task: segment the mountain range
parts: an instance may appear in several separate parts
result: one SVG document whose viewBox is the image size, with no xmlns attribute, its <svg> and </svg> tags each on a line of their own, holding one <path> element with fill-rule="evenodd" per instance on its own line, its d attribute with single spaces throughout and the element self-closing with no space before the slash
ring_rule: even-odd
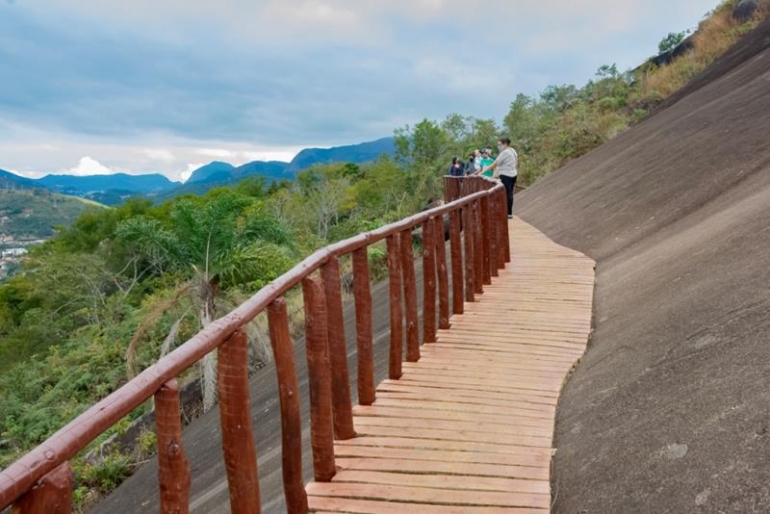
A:
<svg viewBox="0 0 770 514">
<path fill-rule="evenodd" d="M 229 163 L 215 161 L 195 170 L 185 183 L 174 182 L 161 174 L 150 174 L 134 175 L 123 173 L 84 176 L 66 175 L 48 175 L 39 179 L 29 179 L 0 169 L 0 189 L 43 189 L 59 193 L 88 199 L 107 205 L 117 205 L 132 197 L 141 196 L 161 201 L 187 194 L 204 194 L 212 188 L 234 184 L 248 177 L 261 176 L 269 183 L 276 181 L 293 180 L 298 173 L 315 165 L 342 162 L 360 164 L 372 161 L 384 154 L 393 156 L 395 149 L 394 138 L 390 137 L 364 143 L 325 149 L 319 148 L 303 149 L 291 162 L 267 161 L 255 161 L 237 167 Z"/>
</svg>

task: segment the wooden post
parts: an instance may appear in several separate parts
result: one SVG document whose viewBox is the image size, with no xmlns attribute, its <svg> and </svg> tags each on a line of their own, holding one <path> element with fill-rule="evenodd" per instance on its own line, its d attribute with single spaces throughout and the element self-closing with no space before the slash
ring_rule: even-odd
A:
<svg viewBox="0 0 770 514">
<path fill-rule="evenodd" d="M 372 405 L 375 400 L 374 369 L 373 358 L 372 301 L 370 289 L 370 284 L 367 246 L 353 252 L 354 291 L 357 337 L 358 377 L 357 384 L 359 401 L 360 405 Z"/>
<path fill-rule="evenodd" d="M 69 462 L 65 462 L 58 467 L 41 478 L 35 485 L 13 504 L 11 514 L 71 514 L 72 508 L 73 477 Z"/>
<path fill-rule="evenodd" d="M 490 241 L 491 225 L 489 215 L 489 200 L 488 196 L 484 196 L 479 201 L 481 224 L 481 242 L 483 250 L 482 271 L 483 269 L 483 285 L 491 285 L 491 254 Z"/>
<path fill-rule="evenodd" d="M 176 379 L 168 382 L 157 391 L 154 396 L 159 475 L 160 499 L 161 512 L 172 514 L 188 514 L 189 508 L 190 476 L 188 462 L 185 455 L 183 446 L 179 388 Z"/>
<path fill-rule="evenodd" d="M 451 203 L 459 198 L 459 187 L 462 179 L 453 177 L 445 176 L 444 179 L 444 197 L 446 203 Z"/>
<path fill-rule="evenodd" d="M 217 378 L 220 416 L 222 428 L 222 442 L 230 495 L 231 512 L 255 514 L 261 513 L 261 505 L 257 467 L 257 458 L 250 410 L 247 337 L 244 331 L 238 330 L 218 349 Z"/>
<path fill-rule="evenodd" d="M 333 407 L 334 411 L 334 427 L 336 438 L 340 440 L 349 440 L 356 436 L 353 424 L 346 342 L 339 265 L 338 257 L 332 256 L 322 270 L 327 311 L 327 319 L 328 341 L 331 369 Z"/>
<path fill-rule="evenodd" d="M 476 294 L 483 294 L 484 268 L 483 270 L 484 254 L 484 249 L 482 241 L 483 237 L 483 229 L 481 221 L 480 202 L 476 200 L 472 204 L 473 220 L 473 235 L 474 257 L 474 285 Z"/>
<path fill-rule="evenodd" d="M 293 344 L 290 333 L 286 302 L 284 298 L 278 298 L 269 305 L 267 310 L 271 345 L 274 357 L 278 383 L 281 414 L 282 446 L 282 469 L 287 512 L 291 514 L 308 514 L 308 503 L 302 474 L 302 429 L 300 409 L 300 394 L 296 370 Z"/>
<path fill-rule="evenodd" d="M 446 251 L 446 244 L 443 215 L 435 218 L 435 229 L 433 233 L 434 239 L 436 243 L 436 257 L 438 280 L 439 302 L 439 329 L 450 329 L 449 315 L 449 294 L 448 273 Z"/>
<path fill-rule="evenodd" d="M 474 252 L 474 231 L 472 207 L 471 204 L 467 204 L 462 210 L 463 220 L 464 256 L 465 274 L 465 301 L 470 302 L 475 302 L 475 276 L 474 265 L 475 261 Z"/>
<path fill-rule="evenodd" d="M 511 262 L 510 244 L 509 221 L 507 217 L 507 192 L 503 189 L 500 193 L 503 203 L 503 207 L 501 210 L 501 220 L 503 220 L 503 226 L 505 227 L 504 234 L 505 263 Z"/>
<path fill-rule="evenodd" d="M 497 209 L 497 195 L 493 193 L 488 196 L 488 212 L 489 226 L 488 240 L 490 249 L 489 253 L 490 267 L 491 278 L 499 277 L 498 258 L 498 235 L 501 228 L 496 215 Z"/>
<path fill-rule="evenodd" d="M 507 219 L 503 219 L 500 214 L 505 205 L 500 201 L 502 200 L 499 194 L 494 194 L 495 201 L 495 205 L 493 213 L 497 228 L 496 235 L 496 254 L 495 252 L 496 267 L 500 270 L 504 269 L 505 265 L 504 231 L 507 224 Z"/>
<path fill-rule="evenodd" d="M 403 345 L 403 324 L 402 301 L 401 296 L 402 292 L 399 239 L 398 235 L 395 234 L 387 237 L 387 262 L 389 274 L 389 298 L 390 320 L 390 342 L 389 365 L 389 378 L 396 381 L 402 377 Z"/>
<path fill-rule="evenodd" d="M 401 261 L 404 295 L 406 326 L 407 350 L 407 362 L 418 362 L 420 358 L 420 342 L 419 335 L 417 291 L 412 240 L 412 232 L 410 228 L 401 232 L 400 237 Z"/>
<path fill-rule="evenodd" d="M 424 343 L 431 343 L 436 341 L 436 271 L 435 248 L 435 223 L 433 218 L 429 218 L 423 225 L 423 270 L 424 278 L 423 313 Z"/>
<path fill-rule="evenodd" d="M 334 448 L 331 377 L 327 333 L 327 309 L 322 286 L 320 280 L 308 277 L 302 280 L 305 317 L 305 329 L 310 397 L 311 429 L 311 443 L 313 454 L 314 477 L 317 482 L 330 482 L 336 472 Z"/>
<path fill-rule="evenodd" d="M 450 212 L 450 244 L 452 275 L 452 295 L 453 313 L 459 315 L 464 313 L 464 298 L 463 281 L 464 283 L 463 271 L 462 252 L 460 230 L 460 210 L 456 209 Z"/>
</svg>

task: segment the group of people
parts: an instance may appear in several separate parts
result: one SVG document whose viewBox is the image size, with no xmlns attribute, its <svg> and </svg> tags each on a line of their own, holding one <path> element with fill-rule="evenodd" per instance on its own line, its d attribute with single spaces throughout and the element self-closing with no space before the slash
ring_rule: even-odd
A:
<svg viewBox="0 0 770 514">
<path fill-rule="evenodd" d="M 492 179 L 499 179 L 506 189 L 508 204 L 508 216 L 512 219 L 513 196 L 517 178 L 518 153 L 511 147 L 511 140 L 505 136 L 498 140 L 498 155 L 494 159 L 491 147 L 473 151 L 466 163 L 459 157 L 453 157 L 448 175 L 457 177 L 470 176 L 482 176 Z"/>
</svg>

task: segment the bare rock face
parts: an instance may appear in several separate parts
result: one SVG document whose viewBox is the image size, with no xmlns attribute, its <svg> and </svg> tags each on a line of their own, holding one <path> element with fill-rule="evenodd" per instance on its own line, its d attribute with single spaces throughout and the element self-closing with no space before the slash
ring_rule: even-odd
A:
<svg viewBox="0 0 770 514">
<path fill-rule="evenodd" d="M 736 21 L 745 22 L 752 18 L 763 2 L 760 0 L 741 0 L 735 7 L 733 11 L 733 17 Z"/>
</svg>

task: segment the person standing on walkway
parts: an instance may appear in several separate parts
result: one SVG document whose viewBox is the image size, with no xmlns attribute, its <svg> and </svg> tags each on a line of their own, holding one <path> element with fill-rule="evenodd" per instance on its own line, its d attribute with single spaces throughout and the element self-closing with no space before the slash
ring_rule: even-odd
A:
<svg viewBox="0 0 770 514">
<path fill-rule="evenodd" d="M 514 191 L 517 179 L 517 166 L 518 156 L 515 150 L 511 146 L 511 140 L 507 137 L 501 137 L 498 142 L 499 155 L 493 163 L 483 167 L 479 174 L 494 170 L 493 178 L 499 178 L 504 185 L 507 195 L 507 207 L 509 220 L 512 218 L 513 206 L 513 199 Z"/>
<path fill-rule="evenodd" d="M 472 175 L 476 173 L 480 169 L 477 165 L 475 161 L 475 153 L 469 155 L 469 157 L 465 167 L 465 175 Z M 479 165 L 480 167 L 480 162 Z"/>
<path fill-rule="evenodd" d="M 449 171 L 449 175 L 455 177 L 462 177 L 465 173 L 465 165 L 459 157 L 453 157 L 451 165 Z"/>
<path fill-rule="evenodd" d="M 494 162 L 492 155 L 491 149 L 484 149 L 482 155 L 481 162 L 480 160 L 481 167 L 480 174 L 486 177 L 491 178 L 493 177 L 493 172 L 491 166 Z"/>
</svg>

